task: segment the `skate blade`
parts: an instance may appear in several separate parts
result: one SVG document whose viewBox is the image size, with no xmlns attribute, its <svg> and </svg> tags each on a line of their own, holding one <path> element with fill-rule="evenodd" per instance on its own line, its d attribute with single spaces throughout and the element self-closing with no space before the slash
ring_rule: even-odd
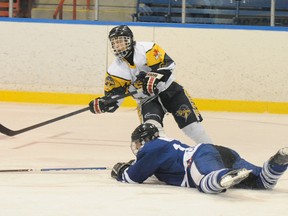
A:
<svg viewBox="0 0 288 216">
<path fill-rule="evenodd" d="M 243 169 L 239 171 L 235 176 L 229 175 L 228 175 L 225 177 L 220 181 L 220 185 L 225 188 L 228 188 L 234 185 L 238 184 L 249 176 L 249 172 L 250 173 L 253 171 L 251 170 Z"/>
</svg>

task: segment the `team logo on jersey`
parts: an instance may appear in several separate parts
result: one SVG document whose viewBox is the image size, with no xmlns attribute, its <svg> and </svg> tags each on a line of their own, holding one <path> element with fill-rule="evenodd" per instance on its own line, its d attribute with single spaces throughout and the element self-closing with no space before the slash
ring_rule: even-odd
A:
<svg viewBox="0 0 288 216">
<path fill-rule="evenodd" d="M 105 79 L 105 85 L 106 87 L 110 87 L 115 85 L 115 83 L 112 77 L 111 76 L 107 76 Z"/>
<path fill-rule="evenodd" d="M 158 60 L 161 56 L 161 54 L 159 50 L 158 49 L 154 49 L 153 52 L 153 54 L 156 60 Z"/>
<path fill-rule="evenodd" d="M 143 82 L 139 80 L 136 80 L 133 85 L 136 89 L 138 89 L 142 88 L 143 84 Z"/>
<path fill-rule="evenodd" d="M 186 122 L 189 116 L 192 112 L 187 105 L 181 105 L 179 109 L 176 111 L 176 115 L 180 117 L 183 117 L 185 120 Z"/>
</svg>

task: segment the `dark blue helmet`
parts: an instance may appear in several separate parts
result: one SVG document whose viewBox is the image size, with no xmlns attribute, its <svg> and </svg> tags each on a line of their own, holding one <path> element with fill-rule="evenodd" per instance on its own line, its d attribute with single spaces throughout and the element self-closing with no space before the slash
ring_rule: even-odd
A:
<svg viewBox="0 0 288 216">
<path fill-rule="evenodd" d="M 136 155 L 138 151 L 142 148 L 145 143 L 155 139 L 158 137 L 159 137 L 159 131 L 157 127 L 153 124 L 147 123 L 143 123 L 145 124 L 142 124 L 135 129 L 131 136 L 131 146 L 132 152 Z"/>
</svg>

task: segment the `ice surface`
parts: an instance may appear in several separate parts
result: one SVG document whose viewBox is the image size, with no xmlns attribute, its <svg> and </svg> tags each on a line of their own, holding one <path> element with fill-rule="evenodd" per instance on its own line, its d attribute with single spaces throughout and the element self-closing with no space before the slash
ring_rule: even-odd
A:
<svg viewBox="0 0 288 216">
<path fill-rule="evenodd" d="M 269 215 L 286 216 L 288 211 L 288 173 L 284 174 L 273 191 L 259 191 L 232 189 L 218 195 L 211 195 L 203 194 L 194 189 L 164 185 L 152 178 L 145 184 L 134 185 L 117 182 L 110 177 L 110 170 L 99 170 L 97 171 L 69 171 L 14 173 L 0 173 L 0 216 L 84 216 L 103 216 L 107 215 L 128 216 L 168 216 L 197 215 L 206 216 Z M 37 168 L 66 167 L 103 167 L 111 168 L 115 163 L 132 159 L 133 155 L 130 149 L 130 134 L 138 124 L 138 118 L 135 109 L 121 109 L 112 114 L 93 115 L 89 111 L 16 136 L 10 137 L 0 134 L 0 169 Z M 210 112 L 202 112 L 205 127 L 215 144 L 227 146 L 235 149 L 246 159 L 253 163 L 260 165 L 271 156 L 280 148 L 288 145 L 288 115 Z M 82 108 L 78 106 L 0 103 L 0 123 L 12 130 L 16 130 L 42 122 Z M 165 121 L 165 131 L 171 137 L 180 139 L 190 145 L 194 145 L 178 128 L 171 115 L 167 115 Z"/>
</svg>

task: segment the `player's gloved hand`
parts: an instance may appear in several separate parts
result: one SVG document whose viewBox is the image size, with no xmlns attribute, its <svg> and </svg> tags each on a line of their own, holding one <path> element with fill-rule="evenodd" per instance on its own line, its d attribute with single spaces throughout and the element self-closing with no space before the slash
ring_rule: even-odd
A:
<svg viewBox="0 0 288 216">
<path fill-rule="evenodd" d="M 121 177 L 125 169 L 131 166 L 130 160 L 128 163 L 120 162 L 119 162 L 113 166 L 111 173 L 111 177 L 116 179 L 117 180 L 121 180 Z"/>
<path fill-rule="evenodd" d="M 163 76 L 163 75 L 158 73 L 152 72 L 148 72 L 145 77 L 143 81 L 143 93 L 149 96 L 158 94 L 157 84 L 158 84 Z"/>
<path fill-rule="evenodd" d="M 138 75 L 136 77 L 136 81 L 138 81 L 143 82 L 147 74 L 146 72 L 142 71 L 140 71 Z"/>
<path fill-rule="evenodd" d="M 136 79 L 134 83 L 133 82 L 133 86 L 137 89 L 138 89 L 142 88 L 144 79 L 145 79 L 146 73 L 146 72 L 141 71 L 136 77 Z"/>
<path fill-rule="evenodd" d="M 117 105 L 117 101 L 111 102 L 109 104 L 109 100 L 111 100 L 111 97 L 107 96 L 105 96 L 100 98 L 96 98 L 89 103 L 89 107 L 91 112 L 95 114 L 98 114 L 106 112 L 114 112 L 119 106 Z"/>
</svg>

